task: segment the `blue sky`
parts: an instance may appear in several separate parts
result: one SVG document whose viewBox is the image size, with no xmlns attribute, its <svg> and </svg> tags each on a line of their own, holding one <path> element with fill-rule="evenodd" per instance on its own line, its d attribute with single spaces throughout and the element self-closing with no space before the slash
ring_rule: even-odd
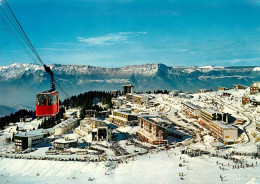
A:
<svg viewBox="0 0 260 184">
<path fill-rule="evenodd" d="M 163 63 L 170 66 L 184 66 L 221 65 L 228 66 L 233 65 L 246 66 L 250 65 L 259 66 L 260 60 L 260 0 L 254 0 L 138 0 L 76 0 L 72 1 L 62 0 L 7 0 L 37 51 L 46 64 L 56 63 L 65 64 L 82 64 L 106 67 L 118 67 L 135 64 L 158 63 Z M 16 62 L 21 63 L 33 63 L 31 59 L 12 36 L 10 32 L 0 20 L 0 65 L 8 65 Z"/>
</svg>

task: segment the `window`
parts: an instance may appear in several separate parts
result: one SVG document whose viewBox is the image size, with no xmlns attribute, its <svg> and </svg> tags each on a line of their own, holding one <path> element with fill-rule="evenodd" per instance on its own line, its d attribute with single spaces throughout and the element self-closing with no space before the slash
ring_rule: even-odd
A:
<svg viewBox="0 0 260 184">
<path fill-rule="evenodd" d="M 56 96 L 49 94 L 48 97 L 48 105 L 53 105 L 57 103 L 57 96 Z"/>
<path fill-rule="evenodd" d="M 42 104 L 40 105 L 47 105 L 47 95 L 46 94 L 42 94 Z"/>
<path fill-rule="evenodd" d="M 36 104 L 37 106 L 41 105 L 41 95 L 40 94 L 36 96 Z"/>
</svg>

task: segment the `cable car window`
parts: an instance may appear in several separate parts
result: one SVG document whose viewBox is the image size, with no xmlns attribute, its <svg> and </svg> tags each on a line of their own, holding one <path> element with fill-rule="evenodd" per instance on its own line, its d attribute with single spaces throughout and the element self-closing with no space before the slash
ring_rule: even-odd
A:
<svg viewBox="0 0 260 184">
<path fill-rule="evenodd" d="M 53 105 L 53 97 L 50 93 L 48 96 L 48 105 Z"/>
<path fill-rule="evenodd" d="M 42 105 L 47 105 L 47 95 L 46 94 L 42 94 Z"/>
<path fill-rule="evenodd" d="M 54 105 L 56 103 L 55 100 L 55 96 L 54 96 L 51 94 L 49 94 L 48 97 L 48 105 Z"/>
<path fill-rule="evenodd" d="M 53 103 L 56 104 L 57 102 L 58 97 L 57 96 L 53 96 Z"/>
<path fill-rule="evenodd" d="M 37 106 L 41 105 L 41 95 L 40 94 L 36 96 L 36 102 Z"/>
</svg>

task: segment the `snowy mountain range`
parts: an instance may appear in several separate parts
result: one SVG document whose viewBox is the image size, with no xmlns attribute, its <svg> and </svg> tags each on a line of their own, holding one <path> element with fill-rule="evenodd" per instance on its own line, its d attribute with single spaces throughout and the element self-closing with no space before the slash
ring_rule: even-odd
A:
<svg viewBox="0 0 260 184">
<path fill-rule="evenodd" d="M 105 68 L 86 65 L 69 65 L 53 64 L 50 66 L 54 74 L 55 78 L 66 91 L 71 95 L 76 94 L 90 90 L 104 90 L 106 91 L 114 89 L 122 90 L 122 85 L 126 83 L 133 83 L 136 91 L 145 91 L 161 89 L 168 89 L 166 90 L 179 89 L 185 91 L 196 91 L 202 88 L 211 89 L 215 89 L 219 86 L 230 87 L 234 84 L 251 85 L 253 81 L 260 81 L 260 71 L 259 67 L 253 67 L 249 66 L 243 67 L 236 66 L 232 67 L 214 66 L 207 66 L 199 67 L 195 66 L 187 67 L 177 67 L 167 66 L 163 64 L 155 63 L 156 64 L 132 65 L 119 68 Z M 32 106 L 35 101 L 35 95 L 38 93 L 49 89 L 49 76 L 39 65 L 33 64 L 28 64 L 16 63 L 8 66 L 4 66 L 0 67 L 0 85 L 4 87 L 0 89 L 1 99 L 0 104 L 5 104 L 18 103 Z M 67 98 L 62 93 L 60 98 Z"/>
<path fill-rule="evenodd" d="M 11 115 L 9 114 L 14 113 L 20 110 L 20 109 L 33 110 L 35 110 L 31 107 L 19 104 L 12 104 L 10 105 L 0 105 L 0 117 L 6 116 L 7 115 Z"/>
</svg>

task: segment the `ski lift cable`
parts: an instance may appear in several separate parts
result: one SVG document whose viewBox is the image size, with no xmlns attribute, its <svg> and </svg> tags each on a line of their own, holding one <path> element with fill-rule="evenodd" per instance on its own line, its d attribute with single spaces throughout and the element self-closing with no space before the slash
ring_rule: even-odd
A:
<svg viewBox="0 0 260 184">
<path fill-rule="evenodd" d="M 17 36 L 14 36 L 19 39 L 19 40 L 19 44 L 20 43 L 22 43 L 21 39 L 18 38 L 20 37 L 18 36 L 20 35 L 24 41 L 25 41 L 26 45 L 28 45 L 30 48 L 30 46 L 24 38 L 20 31 L 18 30 L 20 29 L 16 27 L 15 24 L 6 13 L 2 7 L 0 5 L 0 8 L 9 21 L 10 23 L 11 21 L 11 23 L 17 32 L 18 32 L 19 35 L 17 35 L 18 34 L 15 34 L 15 32 L 11 27 L 11 26 L 6 24 L 8 24 L 6 20 L 4 24 L 6 25 L 10 28 L 8 29 L 11 29 L 13 33 L 14 34 Z M 3 15 L 2 17 L 1 15 L 2 19 L 4 19 Z M 29 52 L 27 48 L 26 51 L 27 49 L 27 53 Z M 37 60 L 33 59 L 34 62 Z M 22 46 L 25 47 L 25 45 Z M 30 54 L 32 57 L 31 53 Z M 37 61 L 36 63 L 38 64 Z M 3 20 L 2 21 L 3 23 Z"/>
<path fill-rule="evenodd" d="M 2 8 L 1 6 L 0 6 L 2 10 L 6 16 L 15 28 L 18 33 L 23 39 L 26 44 L 34 54 L 40 63 L 40 64 L 45 70 L 44 66 L 46 66 L 33 46 L 28 37 L 24 31 L 21 25 L 11 9 L 6 0 L 5 0 L 3 4 L 4 4 L 5 8 L 6 6 L 10 15 L 11 13 L 11 18 L 16 21 L 12 22 L 6 13 Z M 11 27 L 5 20 L 3 16 L 1 16 L 1 19 L 5 25 L 6 24 L 9 27 L 13 35 L 24 49 L 31 58 L 32 56 L 33 61 L 37 64 L 39 64 L 36 60 L 31 54 L 28 50 L 22 43 L 18 36 L 15 33 Z M 54 81 L 65 95 L 69 98 L 70 97 L 68 94 L 54 78 Z M 16 26 L 14 25 L 15 23 L 16 25 Z"/>
<path fill-rule="evenodd" d="M 7 28 L 18 42 L 21 46 L 26 52 L 29 56 L 30 58 L 31 56 L 32 60 L 38 64 L 36 60 L 26 47 L 22 42 L 18 36 L 17 36 L 12 28 L 6 21 L 2 15 L 0 13 L 0 18 L 3 23 L 7 26 Z"/>
<path fill-rule="evenodd" d="M 44 63 L 33 46 L 31 42 L 26 34 L 23 29 L 16 17 L 8 4 L 6 0 L 3 2 L 5 2 L 4 5 L 6 5 L 8 9 L 11 13 L 11 14 L 15 20 L 18 25 L 20 29 L 24 35 L 26 39 L 31 47 L 32 50 L 35 54 L 38 59 L 43 66 L 44 64 Z"/>
</svg>

